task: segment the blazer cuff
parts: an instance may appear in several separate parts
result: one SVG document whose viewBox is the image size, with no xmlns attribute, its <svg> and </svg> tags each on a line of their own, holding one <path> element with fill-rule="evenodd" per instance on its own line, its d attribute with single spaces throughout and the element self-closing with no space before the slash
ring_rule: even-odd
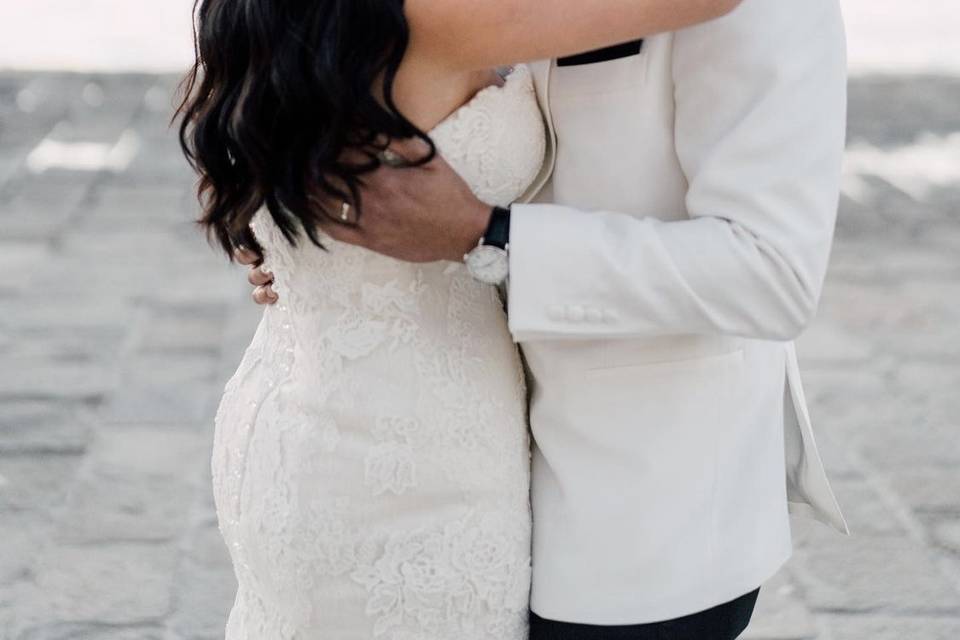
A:
<svg viewBox="0 0 960 640">
<path fill-rule="evenodd" d="M 571 255 L 570 248 L 578 245 L 577 229 L 582 229 L 586 214 L 571 208 L 548 204 L 513 204 L 512 209 L 510 239 L 510 273 L 508 289 L 508 318 L 510 331 L 517 342 L 547 339 L 579 338 L 609 334 L 614 316 L 613 311 L 598 308 L 574 299 L 579 288 L 578 279 L 576 266 L 572 268 L 568 261 L 580 257 Z"/>
</svg>

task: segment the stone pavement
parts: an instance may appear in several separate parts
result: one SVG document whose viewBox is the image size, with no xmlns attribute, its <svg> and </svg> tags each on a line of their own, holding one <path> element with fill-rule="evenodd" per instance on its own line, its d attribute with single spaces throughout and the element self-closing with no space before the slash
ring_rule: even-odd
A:
<svg viewBox="0 0 960 640">
<path fill-rule="evenodd" d="M 0 77 L 0 305 L 0 640 L 195 640 L 220 638 L 235 586 L 212 513 L 208 463 L 212 416 L 223 382 L 237 361 L 256 318 L 242 275 L 206 246 L 193 225 L 192 180 L 167 126 L 173 77 L 5 74 Z M 960 80 L 930 78 L 856 80 L 852 86 L 850 165 L 835 255 L 819 318 L 800 346 L 813 413 L 832 473 L 856 536 L 845 540 L 818 525 L 797 522 L 798 553 L 766 588 L 749 638 L 756 640 L 949 640 L 960 637 L 960 393 L 960 136 Z"/>
</svg>

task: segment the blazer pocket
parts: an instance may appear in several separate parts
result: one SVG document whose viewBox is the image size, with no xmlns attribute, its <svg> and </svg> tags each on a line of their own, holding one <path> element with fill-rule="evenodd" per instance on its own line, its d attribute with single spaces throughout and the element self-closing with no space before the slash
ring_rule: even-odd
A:
<svg viewBox="0 0 960 640">
<path fill-rule="evenodd" d="M 591 367 L 585 371 L 588 377 L 602 377 L 610 375 L 617 375 L 630 376 L 631 374 L 644 377 L 652 373 L 664 374 L 672 372 L 681 372 L 685 370 L 708 370 L 724 365 L 735 363 L 742 364 L 744 353 L 742 347 L 734 350 L 724 353 L 670 360 L 655 360 L 639 363 L 630 363 Z"/>
</svg>

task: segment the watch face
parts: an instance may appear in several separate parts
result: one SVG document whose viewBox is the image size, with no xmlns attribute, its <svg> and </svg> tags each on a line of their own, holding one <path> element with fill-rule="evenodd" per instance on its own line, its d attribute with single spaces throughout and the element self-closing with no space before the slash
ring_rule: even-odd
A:
<svg viewBox="0 0 960 640">
<path fill-rule="evenodd" d="M 506 278 L 509 271 L 509 259 L 506 251 L 497 247 L 482 244 L 467 255 L 466 264 L 472 276 L 482 282 L 489 284 L 501 284 Z"/>
</svg>

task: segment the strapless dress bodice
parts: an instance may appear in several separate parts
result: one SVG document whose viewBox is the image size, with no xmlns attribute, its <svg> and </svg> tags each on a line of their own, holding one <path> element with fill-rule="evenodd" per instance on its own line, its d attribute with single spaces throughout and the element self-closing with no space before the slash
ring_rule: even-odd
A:
<svg viewBox="0 0 960 640">
<path fill-rule="evenodd" d="M 480 200 L 493 205 L 505 206 L 519 198 L 533 182 L 540 171 L 545 154 L 546 138 L 544 123 L 536 98 L 530 70 L 525 66 L 516 66 L 507 76 L 503 85 L 493 85 L 483 89 L 429 132 L 438 152 L 467 183 Z M 351 299 L 364 284 L 392 282 L 401 285 L 412 284 L 411 278 L 445 278 L 451 269 L 463 269 L 463 265 L 444 263 L 429 265 L 414 265 L 400 262 L 351 245 L 340 243 L 321 233 L 323 250 L 303 238 L 292 247 L 264 209 L 255 218 L 252 227 L 265 253 L 265 268 L 275 275 L 275 291 L 293 305 L 305 310 L 317 305 L 351 303 Z"/>
</svg>

